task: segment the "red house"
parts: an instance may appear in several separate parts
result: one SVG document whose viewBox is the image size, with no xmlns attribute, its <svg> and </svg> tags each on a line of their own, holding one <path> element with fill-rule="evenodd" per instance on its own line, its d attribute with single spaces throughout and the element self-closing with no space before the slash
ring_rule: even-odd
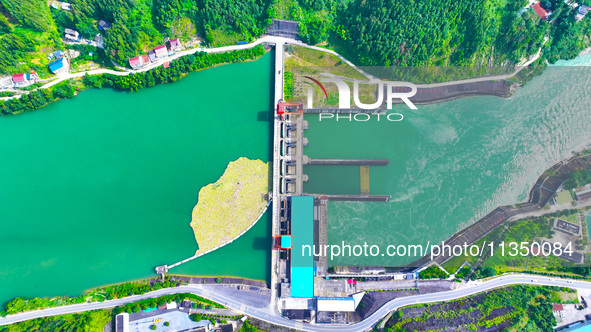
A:
<svg viewBox="0 0 591 332">
<path fill-rule="evenodd" d="M 164 45 L 162 45 L 155 48 L 154 49 L 155 52 L 157 57 L 160 58 L 162 58 L 168 56 L 168 52 L 166 46 Z"/>
<path fill-rule="evenodd" d="M 21 74 L 16 74 L 12 76 L 12 79 L 14 83 L 17 83 L 22 82 L 26 80 L 26 75 L 23 73 L 19 73 Z"/>
<path fill-rule="evenodd" d="M 140 58 L 138 57 L 133 57 L 135 58 L 130 58 L 129 61 L 130 66 L 134 69 L 140 66 L 141 64 Z"/>
<path fill-rule="evenodd" d="M 170 49 L 172 50 L 176 50 L 180 48 L 180 42 L 178 38 L 176 38 L 169 41 Z"/>
<path fill-rule="evenodd" d="M 532 7 L 536 13 L 541 19 L 546 20 L 548 19 L 549 14 L 540 4 L 540 2 L 536 2 Z"/>
</svg>

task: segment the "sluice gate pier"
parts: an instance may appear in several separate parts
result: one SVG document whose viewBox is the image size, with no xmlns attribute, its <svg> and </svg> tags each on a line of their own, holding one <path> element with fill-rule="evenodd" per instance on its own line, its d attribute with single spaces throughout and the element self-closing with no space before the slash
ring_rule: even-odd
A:
<svg viewBox="0 0 591 332">
<path fill-rule="evenodd" d="M 304 162 L 310 165 L 347 165 L 370 166 L 385 166 L 389 164 L 389 159 L 321 159 L 305 158 Z"/>
<path fill-rule="evenodd" d="M 303 110 L 303 114 L 378 114 L 382 115 L 387 113 L 388 110 L 386 108 L 366 109 L 354 108 L 348 109 L 342 108 L 307 108 Z"/>
<path fill-rule="evenodd" d="M 384 202 L 388 202 L 391 197 L 390 195 L 324 195 L 320 197 L 326 197 L 328 201 L 365 201 Z"/>
</svg>

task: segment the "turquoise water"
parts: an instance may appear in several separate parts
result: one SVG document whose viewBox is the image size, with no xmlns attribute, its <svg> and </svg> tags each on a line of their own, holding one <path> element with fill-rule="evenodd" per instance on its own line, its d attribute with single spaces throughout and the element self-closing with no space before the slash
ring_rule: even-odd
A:
<svg viewBox="0 0 591 332">
<path fill-rule="evenodd" d="M 571 329 L 563 330 L 566 332 L 570 331 L 583 332 L 590 332 L 591 330 L 591 325 L 587 325 L 579 328 L 575 327 Z"/>
<path fill-rule="evenodd" d="M 228 162 L 244 157 L 270 161 L 269 125 L 266 115 L 271 106 L 272 54 L 268 54 L 258 61 L 223 66 L 187 75 L 182 81 L 127 94 L 106 89 L 85 91 L 72 100 L 61 101 L 35 112 L 0 119 L 3 146 L 0 150 L 0 251 L 4 253 L 0 261 L 0 303 L 16 296 L 78 295 L 91 287 L 152 276 L 155 265 L 170 264 L 193 255 L 197 247 L 189 224 L 199 188 L 220 178 Z M 370 167 L 371 193 L 393 195 L 389 203 L 329 203 L 329 243 L 364 242 L 371 244 L 421 244 L 442 240 L 500 205 L 524 200 L 531 186 L 542 171 L 587 145 L 591 138 L 590 82 L 588 72 L 579 68 L 550 69 L 521 89 L 512 98 L 478 97 L 419 107 L 417 111 L 398 109 L 406 117 L 403 122 L 329 123 L 306 116 L 311 128 L 305 133 L 311 143 L 304 153 L 313 158 L 390 158 L 387 167 Z M 270 273 L 270 218 L 268 213 L 244 236 L 225 247 L 173 269 L 171 273 L 201 275 L 229 275 L 268 280 Z M 306 192 L 359 193 L 359 168 L 310 166 L 304 169 L 311 179 L 305 186 Z M 337 260 L 333 264 L 370 265 L 398 265 L 413 259 L 355 257 Z"/>
<path fill-rule="evenodd" d="M 260 121 L 262 112 L 267 113 L 271 105 L 273 54 L 268 54 L 258 61 L 227 65 L 190 74 L 178 82 L 130 93 L 118 92 L 108 89 L 85 91 L 73 99 L 57 102 L 35 112 L 0 118 L 2 145 L 0 152 L 0 231 L 0 303 L 17 296 L 38 296 L 79 295 L 86 289 L 108 284 L 154 276 L 154 266 L 171 264 L 193 255 L 197 247 L 190 224 L 191 216 L 200 188 L 217 180 L 223 173 L 228 163 L 242 157 L 270 160 L 269 121 Z M 269 220 L 266 216 L 243 237 L 222 249 L 174 269 L 172 273 L 240 276 L 265 280 L 269 277 L 270 241 L 268 236 Z"/>
<path fill-rule="evenodd" d="M 306 115 L 310 128 L 305 134 L 310 143 L 303 153 L 312 158 L 382 158 L 391 160 L 389 166 L 370 166 L 370 193 L 377 195 L 392 195 L 390 202 L 328 202 L 328 244 L 376 244 L 384 249 L 389 245 L 428 245 L 447 239 L 457 231 L 474 222 L 498 206 L 525 201 L 531 187 L 541 173 L 555 163 L 571 156 L 573 152 L 585 148 L 591 140 L 591 87 L 591 72 L 589 67 L 551 67 L 521 88 L 509 99 L 493 97 L 470 97 L 437 104 L 418 106 L 418 110 L 410 110 L 403 105 L 393 109 L 406 117 L 400 122 L 379 121 L 375 118 L 367 122 L 357 122 L 326 120 L 320 121 L 317 115 Z M 303 172 L 310 177 L 303 190 L 308 193 L 359 194 L 359 168 L 351 166 L 306 166 Z M 401 265 L 409 263 L 418 257 L 362 256 L 356 257 L 338 257 L 331 262 L 335 265 Z"/>
</svg>

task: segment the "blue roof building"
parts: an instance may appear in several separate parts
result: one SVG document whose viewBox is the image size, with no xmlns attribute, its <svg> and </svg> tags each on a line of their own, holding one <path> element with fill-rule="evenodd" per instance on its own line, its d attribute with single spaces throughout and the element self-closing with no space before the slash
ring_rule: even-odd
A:
<svg viewBox="0 0 591 332">
<path fill-rule="evenodd" d="M 56 74 L 64 71 L 67 70 L 67 60 L 63 57 L 56 60 L 49 64 L 49 68 L 52 72 Z"/>
</svg>

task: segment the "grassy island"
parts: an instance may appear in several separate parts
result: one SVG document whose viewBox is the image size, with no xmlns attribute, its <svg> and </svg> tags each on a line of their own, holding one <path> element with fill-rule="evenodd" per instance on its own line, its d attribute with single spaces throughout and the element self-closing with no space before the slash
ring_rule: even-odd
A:
<svg viewBox="0 0 591 332">
<path fill-rule="evenodd" d="M 197 204 L 193 210 L 191 223 L 199 248 L 196 254 L 203 254 L 232 241 L 251 227 L 265 210 L 268 202 L 266 198 L 269 188 L 268 164 L 258 160 L 250 160 L 246 158 L 241 158 L 229 163 L 223 175 L 217 182 L 207 185 L 200 190 Z"/>
</svg>

